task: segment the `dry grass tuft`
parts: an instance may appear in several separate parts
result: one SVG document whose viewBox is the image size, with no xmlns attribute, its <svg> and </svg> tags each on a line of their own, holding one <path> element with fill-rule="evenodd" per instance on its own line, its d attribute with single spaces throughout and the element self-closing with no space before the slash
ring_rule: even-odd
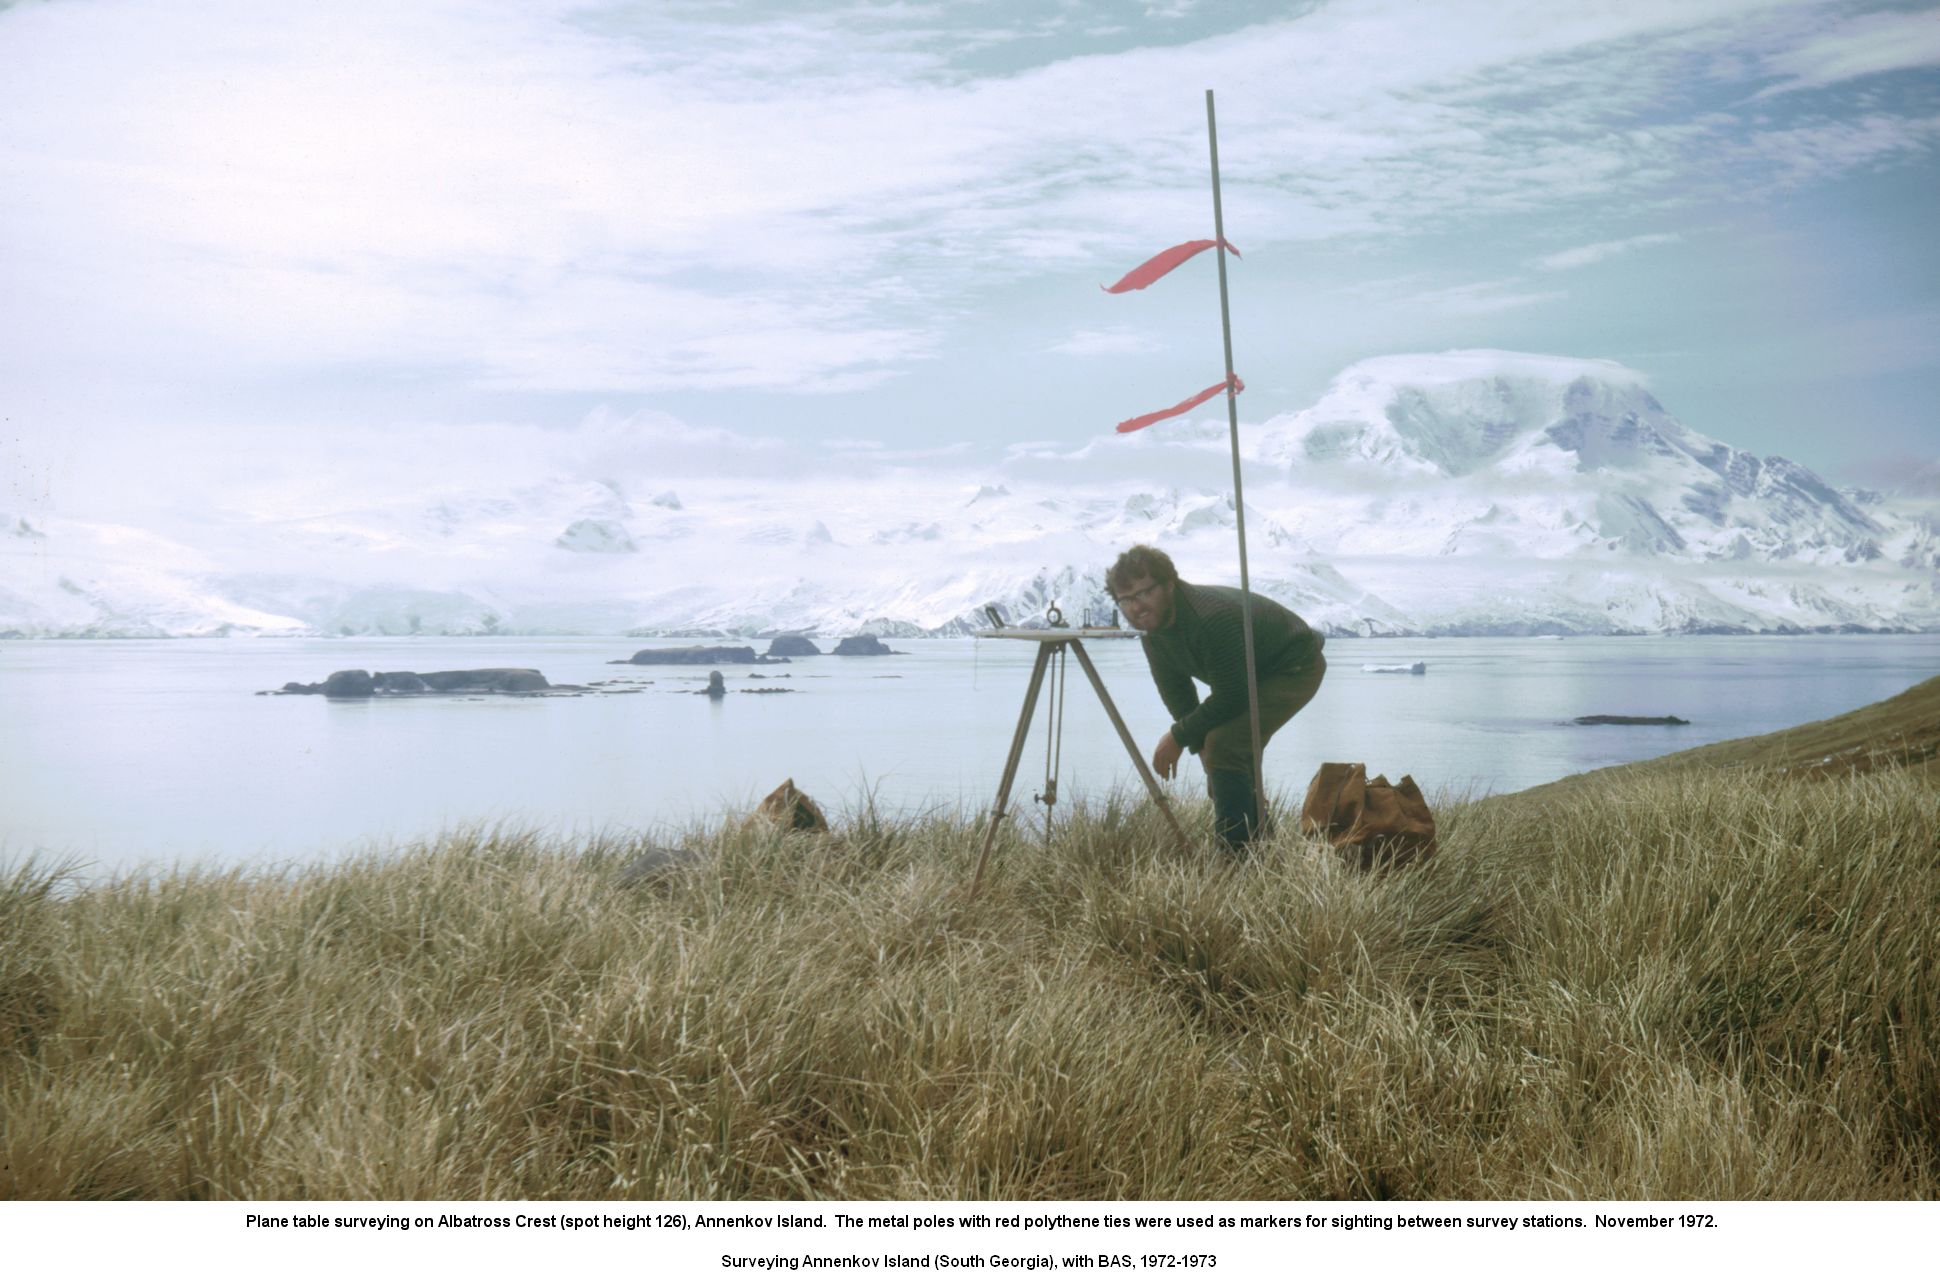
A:
<svg viewBox="0 0 1940 1273">
<path fill-rule="evenodd" d="M 1935 1022 L 1940 796 L 1914 773 L 1878 772 L 1783 786 L 1744 772 L 1661 772 L 1598 785 L 1569 803 L 1481 801 L 1442 810 L 1443 852 L 1423 867 L 1370 878 L 1290 830 L 1246 863 L 1179 858 L 1151 811 L 1120 797 L 1064 814 L 1050 843 L 1007 834 L 976 907 L 961 904 L 981 828 L 946 815 L 895 821 L 864 807 L 826 838 L 742 827 L 665 842 L 561 843 L 503 828 L 458 833 L 397 854 L 280 873 L 190 872 L 83 887 L 32 861 L 0 876 L 0 1193 L 17 1198 L 1835 1198 L 1932 1196 L 1940 1180 L 1940 1023 Z M 622 887 L 624 864 L 647 848 L 669 853 L 669 869 Z"/>
</svg>

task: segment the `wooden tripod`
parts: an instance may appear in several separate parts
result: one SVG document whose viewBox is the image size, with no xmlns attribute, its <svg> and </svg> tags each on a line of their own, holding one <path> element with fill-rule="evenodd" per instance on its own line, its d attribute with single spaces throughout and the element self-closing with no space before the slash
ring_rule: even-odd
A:
<svg viewBox="0 0 1940 1273">
<path fill-rule="evenodd" d="M 1039 646 L 1020 715 L 988 824 L 966 902 L 975 900 L 1001 822 L 1007 815 L 1011 789 L 1024 749 L 1040 690 L 1054 653 L 1067 647 L 1077 658 L 1153 800 L 1159 808 L 1183 850 L 1191 848 L 1166 795 L 1145 760 L 1084 647 L 1082 638 L 1087 629 L 1040 629 L 1004 628 L 978 636 L 1037 641 Z M 1097 635 L 1123 636 L 1114 629 L 1099 629 Z"/>
</svg>

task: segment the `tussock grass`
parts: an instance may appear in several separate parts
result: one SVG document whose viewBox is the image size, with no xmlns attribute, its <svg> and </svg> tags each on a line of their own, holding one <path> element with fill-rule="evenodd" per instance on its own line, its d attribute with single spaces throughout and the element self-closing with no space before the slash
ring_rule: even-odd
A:
<svg viewBox="0 0 1940 1273">
<path fill-rule="evenodd" d="M 855 810 L 834 840 L 734 827 L 670 839 L 561 843 L 502 827 L 464 831 L 393 854 L 279 872 L 186 872 L 82 885 L 32 861 L 0 875 L 0 1193 L 13 1198 L 1792 1198 L 1931 1197 L 1940 1178 L 1940 1052 L 1933 916 L 1940 911 L 1940 795 L 1915 773 L 1884 771 L 1781 785 L 1745 772 L 1644 773 L 1563 802 L 1488 800 L 1442 808 L 1443 852 L 1423 867 L 1366 877 L 1291 829 L 1238 865 L 1208 850 L 1183 861 L 1148 808 L 1123 796 L 1061 814 L 1049 841 L 1008 828 L 975 908 L 962 905 L 982 829 L 952 814 L 898 820 Z M 647 848 L 676 852 L 674 869 L 623 887 L 625 863 Z"/>
</svg>

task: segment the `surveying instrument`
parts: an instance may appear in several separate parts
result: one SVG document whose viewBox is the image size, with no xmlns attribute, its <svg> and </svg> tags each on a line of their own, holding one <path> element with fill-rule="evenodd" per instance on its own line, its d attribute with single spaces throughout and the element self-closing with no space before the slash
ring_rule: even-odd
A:
<svg viewBox="0 0 1940 1273">
<path fill-rule="evenodd" d="M 1009 798 L 1039 698 L 1054 660 L 1057 665 L 1049 702 L 1046 787 L 1035 799 L 1049 806 L 1056 804 L 1057 763 L 1061 754 L 1066 658 L 1074 653 L 1152 798 L 1184 851 L 1191 847 L 1169 801 L 1124 722 L 1083 644 L 1086 638 L 1125 639 L 1139 635 L 1116 626 L 1067 626 L 1060 609 L 1054 605 L 1048 609 L 1045 627 L 1010 626 L 995 606 L 984 607 L 993 628 L 973 634 L 979 638 L 1036 642 L 1038 647 L 1017 725 L 986 830 L 967 901 L 975 900 L 1001 822 L 1008 814 Z"/>
</svg>

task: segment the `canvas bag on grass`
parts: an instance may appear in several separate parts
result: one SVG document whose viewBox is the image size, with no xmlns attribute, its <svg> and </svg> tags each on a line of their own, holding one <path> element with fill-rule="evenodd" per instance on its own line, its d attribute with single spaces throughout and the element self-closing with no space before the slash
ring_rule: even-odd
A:
<svg viewBox="0 0 1940 1273">
<path fill-rule="evenodd" d="M 1308 834 L 1324 835 L 1348 861 L 1368 870 L 1377 865 L 1404 865 L 1430 857 L 1437 849 L 1435 820 L 1411 775 L 1404 775 L 1398 784 L 1389 784 L 1384 775 L 1368 780 L 1362 763 L 1324 762 L 1310 783 L 1301 814 L 1301 829 Z"/>
</svg>

